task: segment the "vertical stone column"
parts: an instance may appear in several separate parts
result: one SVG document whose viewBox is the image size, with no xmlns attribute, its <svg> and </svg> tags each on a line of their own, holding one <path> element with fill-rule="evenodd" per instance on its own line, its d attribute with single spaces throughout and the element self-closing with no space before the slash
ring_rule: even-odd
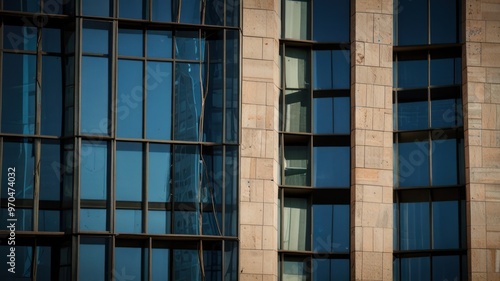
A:
<svg viewBox="0 0 500 281">
<path fill-rule="evenodd" d="M 356 0 L 351 2 L 351 80 L 352 152 L 351 203 L 351 280 L 392 280 L 393 248 L 393 160 L 392 85 L 392 58 L 393 0 Z"/>
<path fill-rule="evenodd" d="M 279 50 L 280 21 L 279 16 L 280 5 L 278 0 L 243 0 L 242 79 L 242 120 L 240 184 L 240 257 L 239 264 L 240 280 L 277 280 L 278 270 L 277 259 L 278 215 L 278 187 L 277 183 L 278 153 L 279 87 L 280 83 Z"/>
<path fill-rule="evenodd" d="M 469 280 L 500 280 L 500 0 L 465 0 L 465 37 L 463 85 L 465 156 L 466 167 L 467 235 Z"/>
</svg>

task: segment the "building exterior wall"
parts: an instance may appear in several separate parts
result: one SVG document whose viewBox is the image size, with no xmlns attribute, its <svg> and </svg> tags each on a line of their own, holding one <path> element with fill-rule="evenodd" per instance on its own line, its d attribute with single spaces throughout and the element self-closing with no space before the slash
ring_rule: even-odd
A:
<svg viewBox="0 0 500 281">
<path fill-rule="evenodd" d="M 463 51 L 464 71 L 463 99 L 464 103 L 464 124 L 466 159 L 467 209 L 467 219 L 469 274 L 470 280 L 499 280 L 500 274 L 500 125 L 500 1 L 494 0 L 465 0 L 465 43 Z"/>
</svg>

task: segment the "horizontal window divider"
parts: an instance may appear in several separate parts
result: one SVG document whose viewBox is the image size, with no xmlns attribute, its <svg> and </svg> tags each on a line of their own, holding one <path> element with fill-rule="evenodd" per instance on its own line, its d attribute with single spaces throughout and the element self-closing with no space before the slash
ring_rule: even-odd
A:
<svg viewBox="0 0 500 281">
<path fill-rule="evenodd" d="M 25 138 L 31 139 L 29 138 L 36 139 L 41 139 L 58 140 L 62 140 L 68 138 L 74 138 L 72 137 L 60 137 L 56 136 L 40 135 L 33 135 L 23 134 L 5 133 L 0 133 L 0 137 L 7 138 L 20 138 L 27 139 Z"/>
<path fill-rule="evenodd" d="M 0 202 L 0 207 L 2 208 L 6 208 L 8 207 L 8 203 L 14 203 L 16 210 L 19 209 L 29 209 L 33 208 L 34 204 L 34 199 L 26 199 L 16 198 L 15 202 L 9 202 L 7 198 L 2 198 Z M 4 195 L 2 195 L 2 197 L 8 195 L 6 194 Z"/>
<path fill-rule="evenodd" d="M 443 52 L 447 52 L 450 56 L 454 56 L 452 51 L 458 52 L 459 56 L 461 56 L 461 49 L 464 44 L 462 43 L 453 43 L 449 44 L 433 44 L 423 45 L 401 46 L 393 46 L 393 54 L 410 52 L 427 51 L 438 51 L 443 50 Z"/>
<path fill-rule="evenodd" d="M 313 91 L 313 98 L 330 97 L 350 97 L 351 95 L 350 89 L 316 89 L 314 90 Z"/>
<path fill-rule="evenodd" d="M 16 230 L 16 245 L 21 246 L 22 246 L 20 242 L 18 245 L 18 239 L 21 240 L 29 240 L 33 238 L 37 238 L 48 239 L 55 238 L 52 236 L 56 236 L 58 240 L 59 238 L 65 236 L 69 237 L 71 235 L 69 235 L 64 232 L 39 231 L 26 231 Z M 0 239 L 3 239 L 9 237 L 10 231 L 11 230 L 0 230 Z"/>
<path fill-rule="evenodd" d="M 442 139 L 448 139 L 463 138 L 463 126 L 455 126 L 457 127 L 439 128 L 431 128 L 412 130 L 396 130 L 393 132 L 394 136 L 398 135 L 400 139 L 403 136 L 403 141 L 399 140 L 399 142 L 410 142 L 420 140 L 428 140 L 428 133 L 431 132 L 431 140 Z M 421 137 L 423 139 L 417 139 Z"/>
<path fill-rule="evenodd" d="M 402 258 L 420 257 L 433 256 L 459 255 L 468 253 L 466 249 L 459 248 L 461 249 L 436 249 L 414 250 L 394 250 L 393 254 L 395 257 Z"/>
<path fill-rule="evenodd" d="M 125 234 L 117 233 L 113 235 L 119 239 L 135 239 L 139 240 L 151 238 L 154 241 L 174 241 L 172 242 L 179 241 L 222 241 L 226 240 L 233 241 L 238 241 L 238 237 L 224 236 L 204 235 L 202 234 L 198 235 L 176 234 L 163 234 L 141 233 L 137 233 L 133 234 L 129 233 Z M 88 233 L 79 232 L 79 235 L 83 234 L 87 235 Z"/>
<path fill-rule="evenodd" d="M 280 44 L 284 44 L 288 47 L 310 47 L 314 50 L 350 50 L 350 43 L 348 42 L 320 42 L 313 40 L 302 40 L 286 38 L 282 38 L 281 40 L 280 38 Z"/>
<path fill-rule="evenodd" d="M 37 12 L 25 12 L 19 11 L 1 10 L 0 12 L 0 16 L 2 16 L 6 18 L 10 17 L 14 17 L 19 20 L 19 17 L 27 17 L 31 23 L 33 21 L 31 20 L 34 16 L 38 17 L 40 16 L 44 17 L 48 17 L 50 19 L 62 19 L 60 20 L 74 19 L 75 17 L 74 15 L 54 14 L 43 13 Z"/>
</svg>

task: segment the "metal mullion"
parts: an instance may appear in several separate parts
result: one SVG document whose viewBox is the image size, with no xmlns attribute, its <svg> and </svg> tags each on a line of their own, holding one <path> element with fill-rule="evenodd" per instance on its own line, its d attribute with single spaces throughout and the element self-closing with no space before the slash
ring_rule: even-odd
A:
<svg viewBox="0 0 500 281">
<path fill-rule="evenodd" d="M 173 43 L 172 50 L 172 58 L 171 69 L 172 75 L 171 80 L 172 78 L 171 89 L 171 102 L 172 106 L 171 129 L 170 140 L 175 140 L 176 136 L 175 135 L 175 120 L 177 108 L 175 103 L 176 99 L 175 94 L 176 89 L 175 85 L 176 75 L 176 66 L 177 62 L 176 55 L 176 47 L 177 35 L 177 31 L 173 31 L 175 32 L 172 32 L 172 45 Z"/>
<path fill-rule="evenodd" d="M 152 238 L 150 235 L 148 238 L 148 265 L 147 269 L 148 275 L 147 273 L 148 279 L 148 281 L 152 281 L 152 255 L 153 247 Z"/>
<path fill-rule="evenodd" d="M 1 51 L 0 52 L 0 85 L 3 85 L 3 52 L 4 54 L 3 47 L 3 36 L 0 36 L 0 50 L 3 50 Z M 0 87 L 0 116 L 2 116 L 2 109 L 3 91 L 3 87 Z M 2 20 L 0 20 L 0 34 L 4 34 L 4 21 Z M 0 132 L 2 132 L 1 125 L 2 122 L 0 122 Z M 0 5 L 3 5 L 3 1 L 0 1 Z M 2 166 L 0 162 L 0 167 Z M 1 141 L 0 139 L 0 143 L 1 145 Z M 1 177 L 1 173 L 0 171 L 0 175 Z M 0 194 L 1 196 L 1 191 Z"/>
<path fill-rule="evenodd" d="M 222 172 L 223 170 L 222 179 L 222 201 L 221 199 L 222 205 L 222 213 L 221 224 L 219 228 L 222 232 L 218 234 L 221 236 L 225 236 L 226 231 L 225 228 L 225 219 L 226 215 L 225 211 L 226 201 L 226 172 L 226 146 L 222 145 Z M 214 200 L 215 202 L 215 197 Z"/>
<path fill-rule="evenodd" d="M 428 39 L 427 44 L 430 45 L 431 43 L 431 15 L 430 8 L 431 10 L 430 0 L 427 0 L 427 38 L 428 36 L 427 41 Z"/>
<path fill-rule="evenodd" d="M 35 127 L 34 134 L 39 136 L 41 129 L 40 130 L 41 119 L 41 108 L 42 74 L 42 35 L 42 29 L 37 27 L 37 35 L 36 58 L 36 74 L 35 97 Z"/>
<path fill-rule="evenodd" d="M 111 48 L 107 51 L 111 53 L 107 55 L 108 59 L 108 67 L 111 60 L 111 64 L 110 71 L 111 69 L 111 74 L 108 79 L 111 79 L 110 83 L 111 89 L 108 88 L 108 93 L 110 92 L 111 96 L 110 105 L 111 108 L 108 107 L 108 127 L 107 134 L 113 138 L 116 138 L 117 118 L 115 118 L 116 110 L 118 101 L 117 100 L 117 85 L 116 85 L 118 77 L 117 72 L 117 66 L 118 62 L 117 53 L 118 45 L 117 47 L 118 35 L 118 22 L 113 20 L 112 25 Z M 108 96 L 108 102 L 109 100 L 109 94 Z"/>
<path fill-rule="evenodd" d="M 76 21 L 75 44 L 75 73 L 74 102 L 74 106 L 73 135 L 80 135 L 81 130 L 80 126 L 81 122 L 80 101 L 81 93 L 81 76 L 82 54 L 82 41 L 83 19 L 78 17 Z"/>
<path fill-rule="evenodd" d="M 432 204 L 434 199 L 433 196 L 433 192 L 432 192 L 429 190 L 426 191 L 428 197 L 429 209 L 429 233 L 430 245 L 430 249 L 427 251 L 431 251 L 434 249 L 433 224 L 433 204 Z M 431 271 L 432 273 L 432 269 L 431 267 Z"/>
<path fill-rule="evenodd" d="M 31 270 L 31 274 L 32 280 L 37 280 L 37 261 L 38 249 L 37 245 L 38 240 L 36 239 L 34 239 L 34 245 L 30 247 L 32 247 L 32 251 Z"/>
<path fill-rule="evenodd" d="M 115 262 L 114 255 L 116 244 L 116 235 L 112 235 L 111 239 L 107 238 L 104 239 L 108 241 L 111 240 L 109 244 L 109 242 L 105 244 L 105 258 L 107 257 L 108 261 L 107 280 L 120 281 L 116 279 L 114 277 Z M 104 266 L 106 267 L 106 261 L 105 259 L 105 264 Z M 105 271 L 106 273 L 106 269 L 105 268 Z"/>
<path fill-rule="evenodd" d="M 143 220 L 142 224 L 142 233 L 148 233 L 148 207 L 149 209 L 148 200 L 149 200 L 148 195 L 148 191 L 149 187 L 148 184 L 149 152 L 149 143 L 145 143 L 142 145 L 143 149 L 143 155 L 142 176 L 143 176 L 142 181 L 143 186 L 142 187 L 143 204 L 142 211 L 142 216 Z"/>
<path fill-rule="evenodd" d="M 148 63 L 146 55 L 147 55 L 147 38 L 145 38 L 147 35 L 147 30 L 143 29 L 143 33 L 142 37 L 143 41 L 143 55 L 144 57 L 142 62 L 143 64 L 143 86 L 142 84 L 143 92 L 143 98 L 142 96 L 143 102 L 143 107 L 142 118 L 143 118 L 142 122 L 143 126 L 142 131 L 142 138 L 145 139 L 147 135 L 146 134 L 147 130 L 146 126 L 147 126 L 147 91 L 148 91 L 147 86 L 147 63 Z"/>
<path fill-rule="evenodd" d="M 1 135 L 0 137 L 0 159 L 3 159 L 3 141 L 4 139 Z M 3 174 L 3 169 L 4 169 L 3 165 L 3 161 L 0 161 L 0 178 L 2 178 Z M 5 198 L 2 195 L 2 188 L 0 188 L 0 198 Z M 0 202 L 0 206 L 3 207 L 1 203 L 1 200 Z M 1 85 L 1 80 L 0 83 Z M 1 86 L 0 89 L 2 88 Z M 1 104 L 0 107 L 1 109 Z M 0 53 L 1 55 L 1 51 Z M 0 96 L 1 98 L 1 94 Z M 7 205 L 8 207 L 8 204 Z"/>
<path fill-rule="evenodd" d="M 72 227 L 73 231 L 79 232 L 80 228 L 78 223 L 79 221 L 81 205 L 80 186 L 80 169 L 77 169 L 80 167 L 79 163 L 81 159 L 81 142 L 82 142 L 81 138 L 75 138 L 74 143 L 74 147 L 73 154 L 74 154 L 73 161 L 77 162 L 73 163 L 73 174 L 74 172 L 73 181 L 73 206 L 74 206 L 72 214 Z"/>
<path fill-rule="evenodd" d="M 170 194 L 168 194 L 167 201 L 167 206 L 170 202 L 170 234 L 176 233 L 175 232 L 175 228 L 174 218 L 175 205 L 174 207 L 175 201 L 174 196 L 175 192 L 174 183 L 176 179 L 175 174 L 175 152 L 174 145 L 170 145 L 170 155 L 171 159 L 170 176 L 171 178 L 169 183 L 170 187 Z"/>
<path fill-rule="evenodd" d="M 222 94 L 223 98 L 222 103 L 222 137 L 221 141 L 223 144 L 226 143 L 227 117 L 226 119 L 227 102 L 226 104 L 227 98 L 227 80 L 226 78 L 227 74 L 227 70 L 226 66 L 227 62 L 227 30 L 223 30 L 223 58 L 222 69 L 223 73 L 222 78 Z M 224 23 L 226 22 L 226 18 L 225 13 L 226 13 L 226 9 L 224 9 Z M 226 3 L 224 3 L 225 7 Z"/>
<path fill-rule="evenodd" d="M 33 229 L 34 231 L 38 231 L 38 219 L 39 215 L 38 213 L 39 209 L 40 181 L 40 166 L 41 158 L 40 160 L 41 154 L 41 140 L 39 139 L 34 139 L 35 158 L 34 177 L 34 181 L 33 204 L 33 219 L 32 223 Z"/>
<path fill-rule="evenodd" d="M 108 213 L 107 217 L 109 224 L 107 225 L 109 230 L 108 231 L 115 234 L 115 222 L 114 217 L 115 219 L 116 204 L 115 200 L 116 196 L 116 183 L 115 179 L 116 175 L 116 148 L 117 144 L 116 140 L 112 140 L 107 144 L 110 148 L 108 152 L 109 162 L 109 172 L 110 176 L 108 180 L 107 195 L 108 193 L 106 205 Z"/>
</svg>

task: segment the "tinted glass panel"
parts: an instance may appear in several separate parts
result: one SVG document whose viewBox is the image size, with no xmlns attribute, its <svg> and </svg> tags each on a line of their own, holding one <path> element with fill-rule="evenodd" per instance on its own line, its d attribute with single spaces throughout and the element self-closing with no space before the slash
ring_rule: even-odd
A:
<svg viewBox="0 0 500 281">
<path fill-rule="evenodd" d="M 210 25 L 224 25 L 224 5 L 222 1 L 212 0 L 208 0 L 206 4 L 205 19 L 205 24 Z"/>
<path fill-rule="evenodd" d="M 350 50 L 334 50 L 332 51 L 333 73 L 333 88 L 338 89 L 350 89 Z"/>
<path fill-rule="evenodd" d="M 174 145 L 174 199 L 177 202 L 199 202 L 199 181 L 201 168 L 200 165 L 200 158 L 197 146 L 179 145 Z"/>
<path fill-rule="evenodd" d="M 118 60 L 118 80 L 117 113 L 117 136 L 127 138 L 141 138 L 143 129 L 142 127 L 143 105 L 144 98 L 143 95 L 143 61 L 123 60 Z"/>
<path fill-rule="evenodd" d="M 181 202 L 180 206 L 181 210 L 175 211 L 174 216 L 174 234 L 186 234 L 199 235 L 200 233 L 199 220 L 200 222 L 199 211 L 189 211 L 194 209 L 191 204 L 189 205 Z M 183 211 L 187 209 L 188 211 Z"/>
<path fill-rule="evenodd" d="M 315 98 L 314 101 L 314 133 L 319 134 L 332 134 L 334 131 L 334 114 L 333 110 L 334 98 Z"/>
<path fill-rule="evenodd" d="M 34 134 L 35 120 L 35 96 L 36 62 L 36 56 L 32 55 L 25 55 L 19 54 L 3 53 L 3 68 L 10 70 L 3 72 L 2 79 L 2 105 L 1 128 L 3 133 Z"/>
<path fill-rule="evenodd" d="M 7 246 L 7 242 L 4 246 L 0 246 L 0 261 L 4 266 L 5 269 L 0 271 L 0 278 L 3 280 L 31 280 L 31 267 L 33 254 L 32 253 L 32 247 L 20 246 L 15 246 L 15 253 L 16 265 L 14 274 L 6 270 L 10 267 L 7 267 L 7 263 L 10 262 L 10 257 L 6 257 L 12 252 L 10 251 L 11 245 Z M 14 2 L 13 0 L 8 2 Z"/>
<path fill-rule="evenodd" d="M 309 208 L 307 199 L 301 198 L 285 198 L 284 205 L 282 222 L 283 228 L 282 232 L 283 238 L 282 245 L 283 243 L 283 250 L 310 250 L 310 235 Z"/>
<path fill-rule="evenodd" d="M 161 139 L 165 140 L 171 139 L 172 98 L 172 81 L 171 77 L 172 73 L 172 64 L 168 62 L 147 62 L 147 88 L 146 129 L 147 127 L 146 137 L 150 139 Z"/>
<path fill-rule="evenodd" d="M 427 257 L 421 257 L 417 258 L 400 258 L 401 268 L 401 280 L 430 280 L 430 259 Z"/>
<path fill-rule="evenodd" d="M 143 30 L 123 29 L 119 29 L 118 42 L 118 54 L 128 56 L 143 56 Z"/>
<path fill-rule="evenodd" d="M 39 210 L 38 223 L 38 227 L 39 231 L 60 231 L 60 211 L 54 210 Z"/>
<path fill-rule="evenodd" d="M 411 250 L 430 249 L 430 240 L 429 203 L 427 202 L 414 202 L 410 203 L 400 203 L 400 223 L 399 221 L 400 229 L 400 250 Z"/>
<path fill-rule="evenodd" d="M 1 197 L 6 200 L 9 197 L 8 192 L 8 188 L 15 188 L 15 198 L 20 199 L 29 199 L 33 198 L 34 182 L 34 162 L 35 154 L 34 147 L 32 142 L 24 141 L 21 142 L 3 141 L 2 159 L 2 172 Z M 12 181 L 8 181 L 10 177 Z M 15 183 L 9 185 L 11 182 Z"/>
<path fill-rule="evenodd" d="M 434 256 L 432 259 L 432 265 L 433 273 L 432 271 L 433 280 L 460 280 L 460 256 Z"/>
<path fill-rule="evenodd" d="M 405 142 L 399 143 L 398 150 L 399 186 L 429 186 L 429 141 L 420 141 L 416 140 L 413 142 Z"/>
<path fill-rule="evenodd" d="M 150 1 L 140 0 L 120 0 L 119 3 L 119 17 L 122 18 L 144 19 L 148 19 L 148 7 L 147 3 Z"/>
<path fill-rule="evenodd" d="M 88 199 L 105 200 L 107 197 L 108 175 L 108 144 L 105 142 L 93 142 L 83 141 L 82 146 L 80 172 L 81 176 L 80 177 L 80 195 L 82 199 Z"/>
<path fill-rule="evenodd" d="M 101 16 L 110 16 L 111 9 L 110 6 L 110 0 L 86 0 L 82 1 L 82 15 Z"/>
<path fill-rule="evenodd" d="M 169 274 L 168 270 L 170 265 L 169 258 L 169 250 L 167 249 L 157 248 L 153 248 L 152 251 L 152 263 L 151 265 L 152 269 L 151 274 L 152 272 L 151 280 L 154 281 L 160 281 L 171 280 L 168 278 Z"/>
<path fill-rule="evenodd" d="M 334 272 L 333 275 L 335 278 L 335 280 L 343 281 L 347 281 L 351 279 L 349 279 L 350 273 L 350 263 L 349 259 L 335 259 L 331 260 L 332 267 Z"/>
<path fill-rule="evenodd" d="M 172 58 L 172 32 L 170 31 L 148 30 L 147 35 L 147 56 L 151 58 L 151 57 L 164 58 Z"/>
<path fill-rule="evenodd" d="M 240 6 L 240 1 L 238 0 L 226 0 L 226 25 L 231 26 L 239 26 L 239 22 L 240 14 L 239 16 Z"/>
<path fill-rule="evenodd" d="M 285 162 L 284 173 L 285 179 L 284 181 L 286 185 L 305 186 L 310 185 L 310 162 L 309 147 L 305 146 L 285 146 L 284 151 Z"/>
<path fill-rule="evenodd" d="M 25 26 L 18 26 L 4 25 L 3 39 L 4 49 L 25 50 L 36 51 L 37 43 L 37 28 L 32 28 Z M 7 1 L 10 2 L 17 2 L 15 1 Z"/>
<path fill-rule="evenodd" d="M 147 249 L 136 248 L 126 247 L 115 247 L 115 279 L 125 279 L 129 278 L 134 277 L 134 280 L 144 280 L 144 278 L 140 278 L 145 274 L 143 274 L 147 269 Z"/>
<path fill-rule="evenodd" d="M 428 75 L 428 62 L 425 60 L 399 60 L 397 69 L 398 73 L 398 88 L 418 88 L 427 87 Z"/>
<path fill-rule="evenodd" d="M 199 24 L 200 23 L 201 13 L 200 8 L 201 1 L 195 0 L 183 0 L 182 2 L 180 14 L 180 22 L 185 23 Z"/>
<path fill-rule="evenodd" d="M 424 129 L 428 128 L 428 101 L 402 101 L 397 104 L 398 112 L 398 125 L 397 130 L 411 130 Z M 398 96 L 406 95 L 402 91 Z"/>
<path fill-rule="evenodd" d="M 322 147 L 314 147 L 314 187 L 349 187 L 350 183 L 350 147 L 326 147 L 320 146 Z"/>
<path fill-rule="evenodd" d="M 153 0 L 152 7 L 152 20 L 155 21 L 168 21 L 168 22 L 172 21 L 172 3 L 171 5 L 172 0 Z"/>
<path fill-rule="evenodd" d="M 303 0 L 285 0 L 285 38 L 300 39 L 309 39 L 309 26 L 308 26 L 310 14 L 309 9 L 309 1 Z"/>
<path fill-rule="evenodd" d="M 313 251 L 318 252 L 332 252 L 333 245 L 332 241 L 333 237 L 333 205 L 313 205 L 312 211 L 313 213 Z"/>
<path fill-rule="evenodd" d="M 199 255 L 198 250 L 194 249 L 193 250 L 189 249 L 174 249 L 172 255 L 174 272 L 173 276 L 173 280 L 201 280 L 200 271 L 199 259 Z"/>
<path fill-rule="evenodd" d="M 62 134 L 62 110 L 63 106 L 62 99 L 63 95 L 62 64 L 61 57 L 51 56 L 43 56 L 42 61 L 42 88 L 41 101 L 42 105 L 41 114 L 41 134 L 59 136 Z"/>
<path fill-rule="evenodd" d="M 350 234 L 350 205 L 333 205 L 333 229 L 332 236 L 333 234 L 332 252 L 349 252 Z"/>
<path fill-rule="evenodd" d="M 431 59 L 430 64 L 430 70 L 431 78 L 430 76 L 431 81 L 430 85 L 449 85 L 460 84 L 460 81 L 455 80 L 459 74 L 461 77 L 461 72 L 455 74 L 456 67 L 454 58 L 444 58 L 442 59 Z M 457 70 L 461 71 L 460 66 Z"/>
<path fill-rule="evenodd" d="M 116 161 L 116 200 L 121 201 L 142 201 L 142 143 L 117 142 Z"/>
<path fill-rule="evenodd" d="M 40 0 L 28 1 L 18 1 L 4 0 L 3 3 L 3 9 L 6 10 L 20 11 L 27 12 L 39 12 L 40 8 Z"/>
<path fill-rule="evenodd" d="M 457 36 L 458 32 L 457 27 L 457 1 L 453 0 L 434 0 L 430 2 L 430 23 L 431 42 L 432 44 L 449 43 L 457 43 Z"/>
<path fill-rule="evenodd" d="M 314 89 L 329 89 L 333 88 L 333 83 L 332 85 L 333 79 L 332 74 L 333 70 L 332 65 L 332 52 L 328 50 L 329 51 L 313 51 L 314 77 Z"/>
<path fill-rule="evenodd" d="M 328 0 L 315 0 L 313 10 L 314 13 L 313 18 L 313 40 L 317 41 L 332 42 L 349 42 L 349 23 L 350 17 L 349 0 L 338 0 L 334 1 Z"/>
<path fill-rule="evenodd" d="M 308 91 L 299 91 L 289 90 L 285 92 L 285 105 L 286 109 L 285 122 L 285 130 L 288 132 L 310 132 L 310 96 Z"/>
<path fill-rule="evenodd" d="M 307 266 L 307 261 L 302 258 L 286 258 L 283 265 L 283 279 L 281 280 L 309 280 L 309 272 L 310 270 L 308 264 Z"/>
<path fill-rule="evenodd" d="M 309 54 L 308 50 L 304 49 L 291 48 L 287 48 L 285 52 L 286 54 L 285 60 L 286 74 L 286 89 L 305 89 L 310 87 L 310 76 L 309 78 L 310 70 L 310 63 Z"/>
<path fill-rule="evenodd" d="M 238 43 L 239 35 L 239 31 L 226 31 L 226 59 L 225 63 L 226 71 L 225 73 L 226 77 L 226 89 L 225 98 L 226 114 L 225 118 L 226 134 L 226 141 L 232 143 L 238 141 L 239 129 L 239 41 Z"/>
<path fill-rule="evenodd" d="M 83 24 L 82 46 L 83 52 L 95 53 L 104 54 L 108 54 L 109 50 L 108 43 L 109 45 L 110 31 L 111 27 L 109 23 L 90 21 L 85 21 Z"/>
<path fill-rule="evenodd" d="M 432 202 L 433 222 L 433 249 L 455 249 L 459 247 L 459 235 L 460 231 L 459 226 L 459 201 L 436 201 Z"/>
<path fill-rule="evenodd" d="M 432 161 L 432 185 L 436 186 L 439 185 L 453 185 L 458 184 L 458 177 L 457 173 L 458 169 L 457 162 L 457 140 L 453 139 L 442 139 L 438 140 L 433 140 L 432 143 L 433 148 Z"/>
<path fill-rule="evenodd" d="M 104 209 L 90 209 L 80 208 L 80 231 L 103 231 L 107 230 L 107 211 Z"/>
<path fill-rule="evenodd" d="M 33 225 L 32 221 L 33 217 L 33 210 L 31 209 L 15 208 L 15 216 L 18 220 L 15 225 L 16 231 L 29 231 L 33 230 Z M 6 221 L 11 218 L 10 213 L 7 208 L 6 204 L 0 211 L 0 230 L 8 230 L 7 227 L 12 222 Z"/>
<path fill-rule="evenodd" d="M 182 140 L 199 141 L 199 119 L 201 112 L 201 96 L 200 69 L 198 64 L 178 63 L 176 65 L 175 109 L 174 138 L 177 140 Z"/>
<path fill-rule="evenodd" d="M 55 52 L 59 53 L 61 50 L 61 29 L 49 28 L 44 27 L 42 31 L 42 50 L 46 52 Z"/>
<path fill-rule="evenodd" d="M 148 233 L 159 234 L 166 234 L 170 233 L 171 218 L 170 213 L 171 212 L 163 211 L 159 211 L 149 210 L 148 213 Z"/>
<path fill-rule="evenodd" d="M 37 251 L 37 258 L 36 256 L 37 267 L 36 271 L 37 271 L 36 281 L 48 281 L 55 278 L 55 271 L 53 277 L 51 274 L 51 267 L 53 264 L 57 264 L 57 260 L 53 257 L 57 255 L 52 252 L 52 248 L 49 246 L 45 247 L 36 247 Z M 54 252 L 56 252 L 58 248 L 54 247 Z"/>
<path fill-rule="evenodd" d="M 62 180 L 60 171 L 60 167 L 63 165 L 61 157 L 60 148 L 59 142 L 47 140 L 42 140 L 41 146 L 40 163 L 40 200 L 60 200 L 61 190 L 61 184 Z"/>
<path fill-rule="evenodd" d="M 82 61 L 81 104 L 81 130 L 83 133 L 98 134 L 108 134 L 108 125 L 109 121 L 108 117 L 109 101 L 108 58 L 91 57 L 83 56 Z"/>
<path fill-rule="evenodd" d="M 86 239 L 82 238 L 81 244 L 80 244 L 78 256 L 79 256 L 79 280 L 92 281 L 97 281 L 101 280 L 104 281 L 106 278 L 105 274 L 107 273 L 106 266 L 107 265 L 106 258 L 105 239 Z"/>
<path fill-rule="evenodd" d="M 116 209 L 116 231 L 122 233 L 140 233 L 142 228 L 142 210 L 130 210 Z"/>
<path fill-rule="evenodd" d="M 458 108 L 457 106 L 457 102 L 461 102 L 460 100 L 450 99 L 445 99 L 441 100 L 431 100 L 431 126 L 434 128 L 446 128 L 455 127 L 457 124 L 457 115 L 462 113 L 461 112 L 457 112 Z"/>
<path fill-rule="evenodd" d="M 237 206 L 238 198 L 238 183 L 239 179 L 238 174 L 239 169 L 238 160 L 238 147 L 226 147 L 225 174 L 225 215 L 224 219 L 225 225 L 225 235 L 230 236 L 237 236 L 237 220 L 238 216 L 237 212 L 238 208 Z"/>
<path fill-rule="evenodd" d="M 179 31 L 175 33 L 176 37 L 175 39 L 176 53 L 176 58 L 180 59 L 195 60 L 200 60 L 204 50 L 202 50 L 204 44 L 200 41 L 198 32 L 194 31 Z M 191 0 L 189 1 L 195 1 Z M 196 74 L 199 75 L 199 73 Z"/>
<path fill-rule="evenodd" d="M 150 144 L 149 148 L 148 183 L 148 200 L 151 202 L 167 202 L 171 200 L 170 181 L 171 180 L 170 171 L 171 167 L 170 160 L 171 162 L 170 145 L 156 144 Z"/>
<path fill-rule="evenodd" d="M 420 45 L 428 43 L 427 26 L 428 17 L 427 14 L 427 1 L 401 0 L 397 2 L 394 2 L 398 4 L 398 9 L 395 13 L 397 21 L 397 45 Z"/>
</svg>

